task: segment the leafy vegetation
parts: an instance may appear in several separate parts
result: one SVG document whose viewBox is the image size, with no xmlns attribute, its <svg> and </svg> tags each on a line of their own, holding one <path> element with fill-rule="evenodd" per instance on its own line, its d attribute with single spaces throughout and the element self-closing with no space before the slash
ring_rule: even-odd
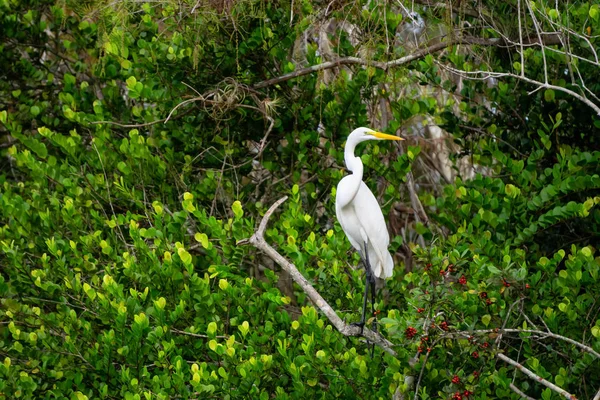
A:
<svg viewBox="0 0 600 400">
<path fill-rule="evenodd" d="M 379 2 L 184 1 L 138 2 L 0 0 L 0 398 L 157 398 L 407 398 L 478 399 L 561 398 L 560 389 L 579 398 L 593 398 L 600 389 L 600 255 L 600 189 L 598 40 L 600 9 L 595 2 L 447 2 L 442 6 L 418 0 L 414 9 L 427 20 L 427 28 L 417 37 L 402 36 L 411 23 L 410 6 Z M 291 197 L 270 221 L 265 239 L 293 264 L 347 323 L 358 320 L 363 290 L 360 262 L 334 217 L 335 185 L 344 174 L 342 145 L 349 132 L 362 125 L 405 136 L 409 145 L 371 144 L 362 148 L 366 182 L 375 192 L 389 221 L 397 267 L 380 298 L 378 331 L 393 344 L 391 353 L 377 347 L 374 356 L 362 338 L 343 336 L 273 260 L 241 240 L 250 238 L 269 205 L 286 194 Z"/>
</svg>

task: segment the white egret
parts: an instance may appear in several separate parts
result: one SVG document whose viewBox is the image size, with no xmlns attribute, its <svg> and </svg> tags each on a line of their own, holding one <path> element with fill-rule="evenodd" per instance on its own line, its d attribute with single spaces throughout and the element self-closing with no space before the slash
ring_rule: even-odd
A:
<svg viewBox="0 0 600 400">
<path fill-rule="evenodd" d="M 404 140 L 400 137 L 377 132 L 368 128 L 361 127 L 354 130 L 349 136 L 346 143 L 344 156 L 346 167 L 352 174 L 345 176 L 338 184 L 336 194 L 336 214 L 341 226 L 353 247 L 358 251 L 366 271 L 366 278 L 361 321 L 357 325 L 364 329 L 366 306 L 370 285 L 372 311 L 374 311 L 376 283 L 392 276 L 394 264 L 391 254 L 388 250 L 389 242 L 389 235 L 382 211 L 374 195 L 362 180 L 363 174 L 363 165 L 361 159 L 354 155 L 355 147 L 361 142 L 371 140 Z"/>
</svg>

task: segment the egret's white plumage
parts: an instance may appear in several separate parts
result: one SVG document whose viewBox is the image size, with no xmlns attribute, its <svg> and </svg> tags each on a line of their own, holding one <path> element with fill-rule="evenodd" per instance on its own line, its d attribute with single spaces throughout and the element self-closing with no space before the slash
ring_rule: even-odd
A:
<svg viewBox="0 0 600 400">
<path fill-rule="evenodd" d="M 357 144 L 369 140 L 403 140 L 399 137 L 380 133 L 367 128 L 357 128 L 349 136 L 345 146 L 345 161 L 347 168 L 352 174 L 345 177 L 338 184 L 336 194 L 336 214 L 341 226 L 352 245 L 359 253 L 364 261 L 368 257 L 372 272 L 375 277 L 381 279 L 386 279 L 392 276 L 393 270 L 393 259 L 388 250 L 389 242 L 389 235 L 382 211 L 374 195 L 362 180 L 363 174 L 363 165 L 361 159 L 353 154 Z"/>
</svg>

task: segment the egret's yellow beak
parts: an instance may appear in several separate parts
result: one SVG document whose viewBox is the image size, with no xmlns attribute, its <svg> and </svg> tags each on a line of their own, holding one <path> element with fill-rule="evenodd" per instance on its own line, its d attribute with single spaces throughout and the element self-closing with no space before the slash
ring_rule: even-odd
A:
<svg viewBox="0 0 600 400">
<path fill-rule="evenodd" d="M 387 134 L 375 131 L 371 132 L 371 134 L 377 138 L 381 139 L 390 140 L 406 140 L 402 138 L 397 136 Z"/>
</svg>

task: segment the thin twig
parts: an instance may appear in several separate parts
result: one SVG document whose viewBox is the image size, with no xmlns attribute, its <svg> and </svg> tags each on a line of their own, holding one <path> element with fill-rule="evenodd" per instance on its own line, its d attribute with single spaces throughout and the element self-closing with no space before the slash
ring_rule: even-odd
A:
<svg viewBox="0 0 600 400">
<path fill-rule="evenodd" d="M 258 228 L 251 238 L 239 241 L 237 245 L 250 244 L 262 251 L 288 273 L 289 273 L 293 280 L 298 284 L 311 300 L 329 320 L 336 329 L 345 336 L 361 336 L 361 329 L 357 326 L 349 325 L 342 320 L 331 307 L 298 270 L 295 265 L 287 260 L 265 241 L 264 235 L 269 219 L 275 211 L 287 198 L 287 195 L 273 204 L 265 214 L 260 223 Z M 377 345 L 390 354 L 394 356 L 397 354 L 392 348 L 393 344 L 382 336 L 364 327 L 362 335 L 369 341 Z"/>
<path fill-rule="evenodd" d="M 512 303 L 508 310 L 505 320 L 503 322 L 502 329 L 500 330 L 504 330 L 510 318 L 513 309 L 515 305 L 524 300 L 524 298 L 520 298 L 518 299 Z M 501 332 L 496 339 L 496 348 L 499 349 L 500 347 L 501 342 L 503 334 Z"/>
<path fill-rule="evenodd" d="M 202 334 L 198 334 L 184 331 L 173 328 L 170 329 L 171 332 L 176 334 L 189 336 L 198 338 L 202 338 L 204 339 L 212 337 L 220 339 L 227 339 L 230 337 L 228 336 L 210 336 Z"/>
<path fill-rule="evenodd" d="M 577 400 L 576 396 L 569 393 L 563 389 L 537 375 L 533 372 L 525 367 L 521 364 L 515 361 L 501 353 L 497 353 L 496 357 L 505 362 L 513 366 L 518 369 L 526 375 L 545 386 L 556 392 L 566 398 L 570 400 Z"/>
</svg>

